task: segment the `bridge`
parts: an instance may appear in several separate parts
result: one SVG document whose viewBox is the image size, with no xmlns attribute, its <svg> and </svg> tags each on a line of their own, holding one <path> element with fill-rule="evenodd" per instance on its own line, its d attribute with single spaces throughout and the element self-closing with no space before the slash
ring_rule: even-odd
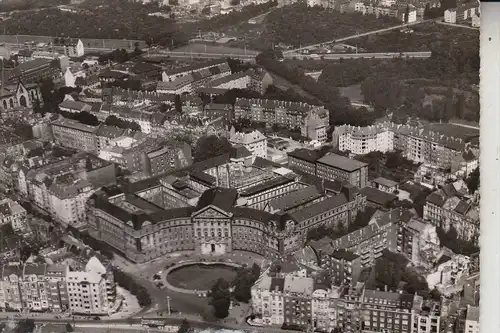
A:
<svg viewBox="0 0 500 333">
<path fill-rule="evenodd" d="M 311 48 L 319 47 L 325 45 L 325 44 L 338 43 L 344 42 L 353 39 L 379 33 L 386 32 L 393 30 L 399 29 L 406 28 L 416 25 L 429 22 L 436 22 L 435 18 L 430 20 L 417 21 L 411 23 L 403 24 L 391 27 L 375 30 L 346 37 L 336 39 L 315 44 L 298 48 L 299 49 L 289 50 L 282 53 L 296 53 L 299 51 Z"/>
</svg>

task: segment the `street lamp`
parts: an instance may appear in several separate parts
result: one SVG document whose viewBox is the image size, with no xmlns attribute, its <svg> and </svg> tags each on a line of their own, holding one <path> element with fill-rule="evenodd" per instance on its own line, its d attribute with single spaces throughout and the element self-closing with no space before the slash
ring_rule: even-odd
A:
<svg viewBox="0 0 500 333">
<path fill-rule="evenodd" d="M 166 297 L 167 303 L 167 307 L 168 315 L 171 315 L 171 311 L 170 302 L 171 297 L 169 296 Z"/>
</svg>

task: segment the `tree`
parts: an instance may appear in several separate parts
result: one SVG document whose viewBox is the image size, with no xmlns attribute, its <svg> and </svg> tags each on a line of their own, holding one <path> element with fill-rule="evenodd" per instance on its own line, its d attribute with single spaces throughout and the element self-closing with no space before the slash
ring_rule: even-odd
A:
<svg viewBox="0 0 500 333">
<path fill-rule="evenodd" d="M 424 19 L 428 19 L 429 18 L 430 8 L 430 4 L 428 3 L 426 3 L 424 10 L 423 17 Z"/>
<path fill-rule="evenodd" d="M 35 328 L 35 323 L 33 319 L 24 319 L 20 321 L 19 321 L 15 329 L 15 333 L 33 333 Z"/>
<path fill-rule="evenodd" d="M 241 2 L 241 0 L 231 0 L 230 2 L 231 6 L 236 6 L 240 4 Z"/>
<path fill-rule="evenodd" d="M 462 94 L 464 93 L 461 93 L 457 95 L 457 100 L 455 106 L 455 114 L 458 119 L 463 119 L 465 114 L 465 104 L 466 104 L 464 95 Z"/>
<path fill-rule="evenodd" d="M 405 10 L 404 17 L 404 22 L 407 24 L 409 21 L 409 14 L 410 10 L 409 5 L 407 5 Z"/>
<path fill-rule="evenodd" d="M 175 6 L 179 5 L 179 1 L 177 0 L 169 0 L 169 5 L 171 6 Z"/>
<path fill-rule="evenodd" d="M 177 332 L 178 333 L 190 333 L 192 330 L 187 320 L 185 319 L 184 318 Z"/>
<path fill-rule="evenodd" d="M 177 94 L 176 93 L 174 102 L 175 106 L 175 110 L 179 113 L 182 113 L 182 107 L 181 96 Z"/>
<path fill-rule="evenodd" d="M 205 136 L 200 138 L 197 142 L 193 153 L 195 162 L 201 161 L 228 153 L 231 147 L 231 145 L 227 139 L 223 137 L 219 137 L 215 135 Z"/>
<path fill-rule="evenodd" d="M 73 332 L 74 330 L 71 324 L 68 322 L 65 327 L 67 333 Z"/>
<path fill-rule="evenodd" d="M 249 268 L 244 267 L 239 269 L 236 276 L 233 281 L 232 284 L 234 287 L 233 295 L 238 301 L 247 303 L 251 298 L 251 288 L 260 275 L 260 266 L 254 263 L 253 266 Z"/>
<path fill-rule="evenodd" d="M 219 278 L 213 286 L 210 291 L 210 303 L 213 307 L 215 316 L 220 319 L 226 318 L 229 314 L 229 309 L 231 301 L 230 299 L 231 295 L 230 296 L 229 286 L 228 282 L 221 278 Z"/>
<path fill-rule="evenodd" d="M 475 191 L 479 189 L 480 185 L 480 170 L 478 166 L 469 176 L 466 180 L 466 184 L 469 190 L 469 193 L 473 194 Z"/>
<path fill-rule="evenodd" d="M 133 121 L 130 121 L 124 120 L 113 115 L 111 115 L 106 118 L 105 123 L 106 125 L 111 126 L 115 126 L 124 129 L 129 129 L 135 131 L 140 131 L 141 129 L 140 125 Z"/>
</svg>

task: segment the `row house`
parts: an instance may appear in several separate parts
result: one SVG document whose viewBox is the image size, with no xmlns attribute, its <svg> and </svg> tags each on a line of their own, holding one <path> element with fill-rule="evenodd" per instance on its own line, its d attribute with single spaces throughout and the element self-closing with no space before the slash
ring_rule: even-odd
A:
<svg viewBox="0 0 500 333">
<path fill-rule="evenodd" d="M 32 203 L 52 216 L 54 220 L 63 225 L 79 225 L 84 223 L 86 218 L 85 211 L 85 202 L 97 187 L 116 183 L 116 170 L 113 164 L 91 155 L 78 154 L 73 157 L 33 169 L 20 168 L 18 176 L 19 190 L 22 195 L 30 199 Z"/>
<path fill-rule="evenodd" d="M 217 59 L 213 60 L 175 69 L 164 71 L 162 74 L 162 82 L 172 82 L 184 76 L 194 73 L 199 73 L 208 69 L 210 80 L 217 79 L 224 76 L 231 74 L 231 70 L 228 63 L 226 59 Z"/>
<path fill-rule="evenodd" d="M 80 151 L 93 152 L 97 151 L 96 139 L 95 135 L 98 129 L 98 126 L 94 126 L 83 124 L 74 120 L 68 119 L 62 118 L 51 123 L 51 125 L 54 141 L 58 144 L 64 147 L 75 149 Z"/>
<path fill-rule="evenodd" d="M 23 265 L 16 263 L 8 263 L 0 267 L 0 309 L 7 311 L 20 311 L 24 310 L 35 311 L 51 311 L 57 313 L 68 311 L 75 314 L 108 315 L 115 298 L 115 289 L 113 276 L 96 257 L 92 257 L 88 262 L 83 271 L 70 271 L 68 266 L 53 264 L 27 263 Z"/>
<path fill-rule="evenodd" d="M 346 333 L 363 332 L 433 333 L 439 333 L 441 311 L 438 304 L 431 302 L 425 302 L 421 296 L 394 292 L 386 292 L 366 289 L 363 284 L 359 284 L 355 287 L 323 287 L 315 282 L 313 278 L 288 274 L 283 277 L 271 276 L 266 271 L 256 282 L 251 290 L 253 313 L 262 317 L 262 323 L 266 326 L 276 325 L 291 326 L 305 330 L 332 331 L 339 330 Z"/>
<path fill-rule="evenodd" d="M 260 69 L 250 69 L 244 72 L 239 72 L 229 75 L 213 80 L 208 83 L 208 88 L 217 89 L 229 90 L 234 89 L 246 89 L 254 91 L 262 95 L 264 94 L 269 86 L 273 84 L 273 80 L 271 76 L 266 70 Z"/>
<path fill-rule="evenodd" d="M 365 127 L 357 127 L 346 125 L 337 127 L 333 133 L 332 137 L 333 145 L 341 151 L 348 151 L 354 154 L 367 154 L 374 151 L 387 152 L 395 150 L 401 151 L 404 156 L 410 160 L 420 163 L 427 163 L 445 169 L 450 167 L 455 156 L 459 155 L 466 151 L 468 145 L 463 139 L 443 134 L 434 129 L 433 125 L 418 127 L 407 125 L 400 125 L 389 122 Z"/>
<path fill-rule="evenodd" d="M 426 202 L 424 207 L 423 218 L 431 223 L 447 232 L 452 228 L 456 231 L 458 238 L 472 242 L 477 245 L 479 241 L 479 229 L 480 225 L 479 206 L 475 199 L 471 199 L 466 197 L 461 193 L 451 184 L 446 185 L 432 193 L 426 198 Z"/>
<path fill-rule="evenodd" d="M 361 268 L 373 266 L 376 260 L 382 256 L 385 250 L 389 250 L 394 252 L 398 252 L 398 236 L 400 232 L 399 225 L 400 221 L 408 221 L 411 217 L 410 213 L 399 209 L 379 214 L 373 217 L 369 224 L 365 227 L 332 241 L 329 240 L 323 243 L 317 243 L 313 245 L 313 249 L 318 253 L 325 255 L 337 250 L 344 250 L 349 251 L 361 257 Z M 321 262 L 324 258 L 320 257 Z"/>
<path fill-rule="evenodd" d="M 329 125 L 329 113 L 324 107 L 311 105 L 301 102 L 292 102 L 262 99 L 253 99 L 237 98 L 234 107 L 234 115 L 235 119 L 245 118 L 255 122 L 265 123 L 270 126 L 275 124 L 292 129 L 298 129 L 310 139 L 324 142 L 326 131 Z"/>
<path fill-rule="evenodd" d="M 9 224 L 11 225 L 14 231 L 22 231 L 26 230 L 27 224 L 27 213 L 25 209 L 18 203 L 8 198 L 0 200 L 0 225 Z"/>
<path fill-rule="evenodd" d="M 455 24 L 459 23 L 463 23 L 467 21 L 471 20 L 475 17 L 479 17 L 480 13 L 480 5 L 479 1 L 472 1 L 467 3 L 459 5 L 458 7 L 454 8 L 447 9 L 444 13 L 444 21 L 447 23 Z"/>
<path fill-rule="evenodd" d="M 66 99 L 58 105 L 61 112 L 62 111 L 72 113 L 89 112 L 91 109 L 91 105 L 79 101 L 75 101 L 70 99 Z"/>
<path fill-rule="evenodd" d="M 385 1 L 377 5 L 367 3 L 359 2 L 355 3 L 354 7 L 354 11 L 362 13 L 364 15 L 375 15 L 376 17 L 385 16 L 393 17 L 398 19 L 402 22 L 407 23 L 411 23 L 416 22 L 417 18 L 417 11 L 416 7 L 410 4 L 402 4 L 400 5 L 393 1 Z M 408 13 L 408 17 L 406 18 L 407 5 L 409 7 Z"/>
</svg>

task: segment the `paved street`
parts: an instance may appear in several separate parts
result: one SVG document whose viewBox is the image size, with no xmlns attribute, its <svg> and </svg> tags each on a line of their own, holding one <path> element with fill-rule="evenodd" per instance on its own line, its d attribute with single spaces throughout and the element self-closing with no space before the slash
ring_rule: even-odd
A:
<svg viewBox="0 0 500 333">
<path fill-rule="evenodd" d="M 264 258 L 258 255 L 240 252 L 236 252 L 231 254 L 209 258 L 199 255 L 195 255 L 188 253 L 181 253 L 157 259 L 145 264 L 134 264 L 121 257 L 115 255 L 113 264 L 129 274 L 133 275 L 137 282 L 146 288 L 152 297 L 153 303 L 151 307 L 140 312 L 137 316 L 146 316 L 150 315 L 157 316 L 160 314 L 166 318 L 168 310 L 167 301 L 167 296 L 170 297 L 170 308 L 175 310 L 177 316 L 188 316 L 193 319 L 202 317 L 206 319 L 212 320 L 212 310 L 207 298 L 201 298 L 195 295 L 179 293 L 166 289 L 160 289 L 153 281 L 153 276 L 160 271 L 164 271 L 166 267 L 172 264 L 187 261 L 197 261 L 201 259 L 217 261 L 218 260 L 232 261 L 232 262 L 252 264 L 255 262 L 261 264 Z"/>
</svg>

